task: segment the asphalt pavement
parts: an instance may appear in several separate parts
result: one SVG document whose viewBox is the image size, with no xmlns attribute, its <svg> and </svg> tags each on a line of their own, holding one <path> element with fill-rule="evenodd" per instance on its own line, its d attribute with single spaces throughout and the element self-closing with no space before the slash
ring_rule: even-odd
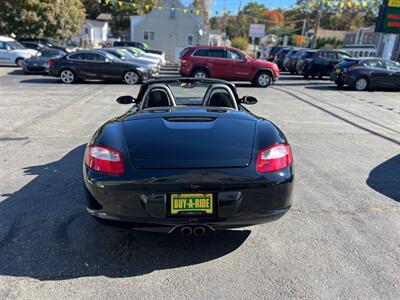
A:
<svg viewBox="0 0 400 300">
<path fill-rule="evenodd" d="M 339 90 L 327 80 L 305 80 L 300 77 L 285 75 L 273 86 L 266 89 L 256 88 L 246 83 L 238 84 L 238 94 L 255 96 L 260 101 L 248 109 L 271 120 L 283 130 L 292 145 L 296 170 L 296 176 L 292 210 L 281 219 L 272 223 L 235 230 L 213 233 L 201 238 L 185 238 L 175 235 L 136 232 L 104 226 L 91 219 L 85 211 L 81 174 L 84 145 L 103 122 L 126 111 L 129 107 L 115 103 L 117 96 L 129 94 L 135 96 L 139 87 L 115 83 L 107 84 L 96 82 L 62 85 L 57 79 L 41 76 L 26 76 L 14 68 L 0 68 L 0 171 L 0 298 L 44 299 L 48 298 L 149 299 L 267 299 L 310 298 L 400 299 L 400 92 L 382 91 L 358 92 L 347 89 Z"/>
</svg>

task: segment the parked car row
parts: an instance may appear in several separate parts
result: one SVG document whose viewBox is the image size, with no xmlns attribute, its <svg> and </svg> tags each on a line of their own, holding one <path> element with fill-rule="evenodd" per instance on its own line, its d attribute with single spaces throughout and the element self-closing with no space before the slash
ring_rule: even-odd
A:
<svg viewBox="0 0 400 300">
<path fill-rule="evenodd" d="M 132 47 L 117 47 L 113 48 L 109 48 L 86 50 L 77 51 L 66 55 L 62 57 L 49 60 L 49 76 L 59 77 L 63 83 L 69 84 L 80 80 L 89 79 L 112 80 L 121 80 L 128 84 L 136 84 L 152 77 L 158 73 L 165 60 L 163 55 L 151 53 L 147 53 L 139 49 Z"/>
<path fill-rule="evenodd" d="M 278 79 L 280 75 L 278 66 L 272 62 L 254 59 L 244 53 L 238 49 L 230 47 L 206 46 L 194 46 L 185 48 L 181 53 L 180 58 L 180 74 L 185 77 L 213 78 L 237 81 L 250 81 L 255 85 L 261 87 L 268 87 L 270 84 Z"/>
</svg>

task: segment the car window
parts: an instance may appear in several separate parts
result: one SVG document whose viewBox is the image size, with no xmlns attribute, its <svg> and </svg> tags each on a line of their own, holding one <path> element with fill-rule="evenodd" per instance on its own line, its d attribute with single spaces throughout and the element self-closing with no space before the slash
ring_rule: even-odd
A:
<svg viewBox="0 0 400 300">
<path fill-rule="evenodd" d="M 10 41 L 12 42 L 5 42 L 6 46 L 7 48 L 7 46 L 13 50 L 18 50 L 27 49 L 24 46 L 19 43 L 15 41 Z"/>
<path fill-rule="evenodd" d="M 338 55 L 339 55 L 339 59 L 342 60 L 352 58 L 349 54 L 343 52 L 339 52 Z"/>
<path fill-rule="evenodd" d="M 60 57 L 62 56 L 62 52 L 55 50 L 41 50 L 41 52 L 40 50 L 36 56 L 47 57 Z"/>
<path fill-rule="evenodd" d="M 378 60 L 368 60 L 363 63 L 364 66 L 372 68 L 384 68 L 384 63 L 383 65 L 382 61 Z"/>
<path fill-rule="evenodd" d="M 226 58 L 226 54 L 224 50 L 222 50 L 210 49 L 208 53 L 210 57 L 219 58 Z"/>
<path fill-rule="evenodd" d="M 85 60 L 90 61 L 101 62 L 105 62 L 106 58 L 103 56 L 99 54 L 95 53 L 86 53 L 85 56 Z"/>
<path fill-rule="evenodd" d="M 386 69 L 393 71 L 400 71 L 400 64 L 398 63 L 393 62 L 389 61 L 385 61 Z"/>
<path fill-rule="evenodd" d="M 337 52 L 326 52 L 325 57 L 329 60 L 337 60 L 339 57 Z"/>
<path fill-rule="evenodd" d="M 5 44 L 4 42 L 0 41 L 0 49 L 5 50 L 6 49 Z"/>
<path fill-rule="evenodd" d="M 193 56 L 198 56 L 207 57 L 208 55 L 208 49 L 200 49 L 196 50 L 193 54 Z"/>
<path fill-rule="evenodd" d="M 244 58 L 243 56 L 236 52 L 235 51 L 227 50 L 227 56 L 229 59 L 238 60 L 243 60 Z"/>
<path fill-rule="evenodd" d="M 84 60 L 84 54 L 82 53 L 74 53 L 76 54 L 72 54 L 68 56 L 68 59 L 73 60 Z"/>
</svg>

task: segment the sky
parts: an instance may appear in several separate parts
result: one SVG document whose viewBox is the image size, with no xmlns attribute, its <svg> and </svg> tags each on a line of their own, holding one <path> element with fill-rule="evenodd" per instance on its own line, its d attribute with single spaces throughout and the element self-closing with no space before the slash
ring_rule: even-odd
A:
<svg viewBox="0 0 400 300">
<path fill-rule="evenodd" d="M 254 1 L 248 0 L 210 0 L 211 4 L 210 8 L 212 11 L 212 16 L 220 15 L 222 10 L 225 8 L 226 11 L 230 11 L 232 15 L 237 14 L 240 3 L 242 7 L 251 2 L 256 2 L 264 5 L 268 8 L 281 8 L 295 4 L 296 0 L 252 0 Z M 182 3 L 186 5 L 190 4 L 193 0 L 182 0 Z M 219 14 L 216 14 L 216 11 L 219 11 Z"/>
</svg>

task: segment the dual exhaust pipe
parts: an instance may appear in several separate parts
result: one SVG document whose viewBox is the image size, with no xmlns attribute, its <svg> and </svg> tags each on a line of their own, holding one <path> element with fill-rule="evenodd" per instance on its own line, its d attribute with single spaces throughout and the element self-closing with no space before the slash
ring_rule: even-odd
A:
<svg viewBox="0 0 400 300">
<path fill-rule="evenodd" d="M 198 226 L 192 227 L 188 226 L 184 226 L 180 228 L 180 234 L 185 237 L 188 237 L 192 235 L 192 234 L 198 237 L 204 236 L 206 232 L 206 228 L 203 226 Z"/>
</svg>

